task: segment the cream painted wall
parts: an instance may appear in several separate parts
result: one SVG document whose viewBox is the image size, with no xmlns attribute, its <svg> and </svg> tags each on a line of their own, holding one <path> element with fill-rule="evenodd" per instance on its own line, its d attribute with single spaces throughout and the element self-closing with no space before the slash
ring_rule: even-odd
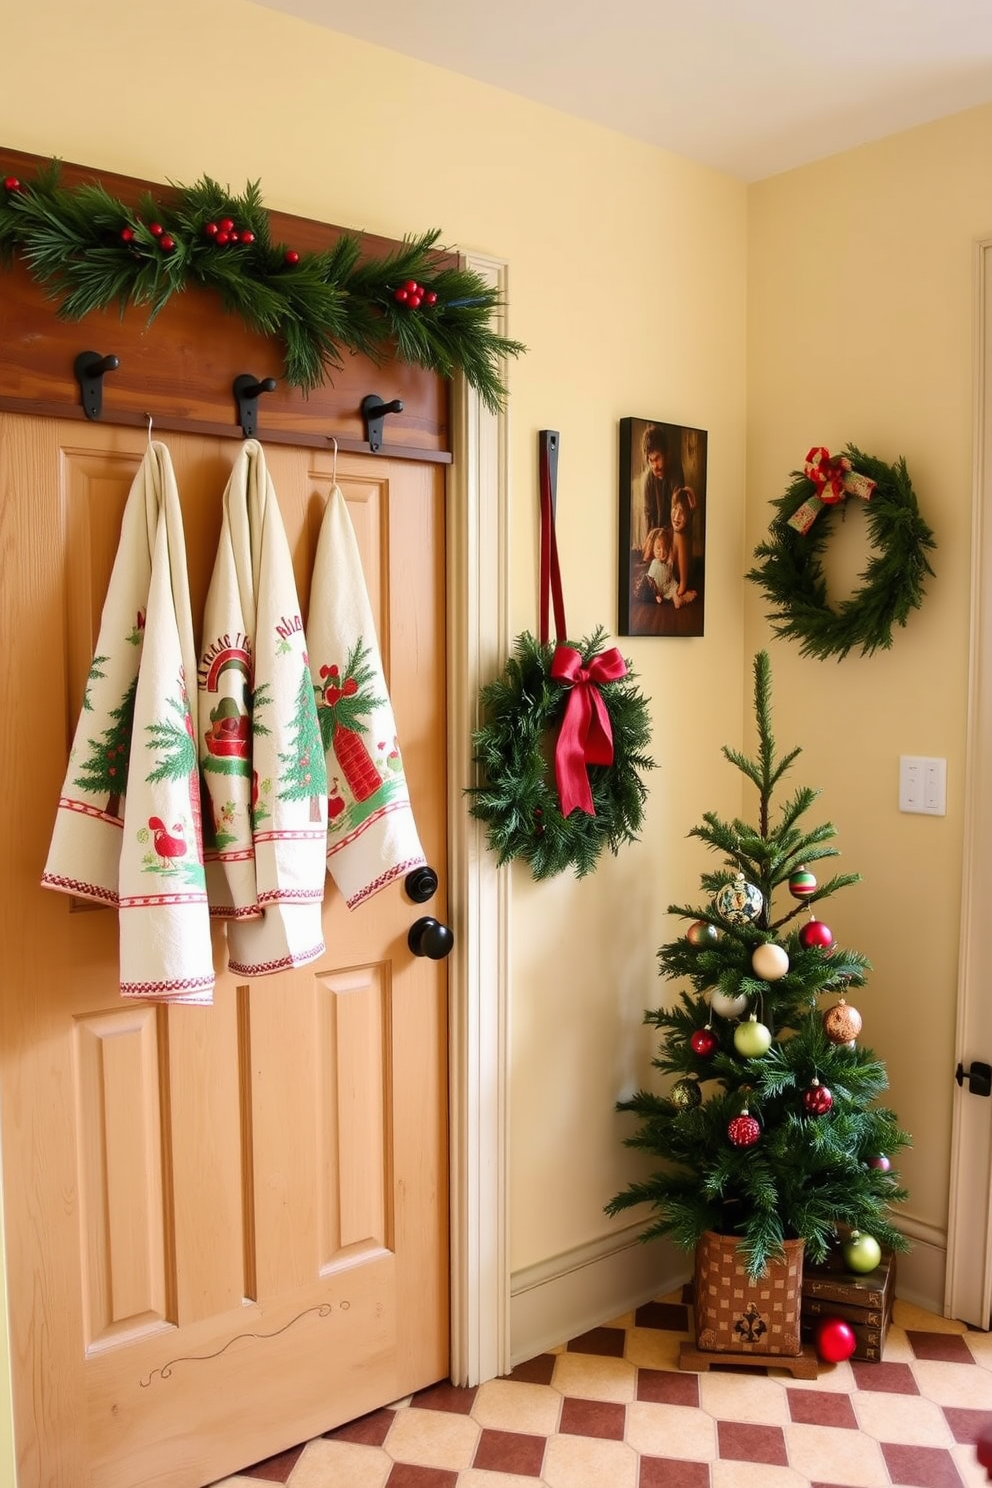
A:
<svg viewBox="0 0 992 1488">
<path fill-rule="evenodd" d="M 631 414 L 709 429 L 706 636 L 696 640 L 632 640 L 622 643 L 653 703 L 656 758 L 645 837 L 581 883 L 566 878 L 538 886 L 512 868 L 511 1265 L 516 1271 L 611 1234 L 601 1207 L 633 1170 L 613 1101 L 648 1076 L 652 1044 L 641 1024 L 642 1009 L 663 996 L 654 954 L 668 935 L 663 907 L 695 892 L 702 860 L 684 838 L 704 809 L 737 810 L 736 774 L 720 761 L 719 745 L 740 740 L 742 705 L 746 188 L 711 171 L 508 95 L 237 0 L 173 0 L 167 11 L 126 0 L 35 0 L 4 19 L 5 53 L 20 60 L 6 71 L 0 106 L 0 143 L 155 180 L 189 182 L 206 173 L 237 188 L 258 177 L 268 206 L 393 236 L 438 225 L 447 243 L 504 257 L 510 264 L 510 329 L 530 350 L 511 370 L 512 632 L 537 627 L 537 430 L 560 429 L 559 541 L 571 633 L 616 625 L 618 419 Z"/>
<path fill-rule="evenodd" d="M 763 182 L 750 190 L 748 553 L 766 530 L 770 498 L 781 494 L 811 444 L 824 444 L 833 451 L 850 442 L 887 462 L 905 456 L 918 498 L 938 543 L 926 600 L 885 654 L 824 661 L 801 659 L 796 644 L 773 642 L 779 739 L 805 747 L 794 775 L 822 788 L 822 816 L 838 826 L 843 869 L 862 872 L 864 882 L 831 902 L 829 921 L 839 939 L 863 950 L 875 964 L 871 982 L 857 1000 L 865 1020 L 863 1037 L 886 1060 L 892 1085 L 888 1098 L 915 1139 L 901 1166 L 912 1194 L 905 1213 L 942 1233 L 946 1229 L 962 850 L 969 614 L 973 412 L 973 244 L 992 230 L 992 193 L 987 164 L 992 143 L 992 111 L 984 107 Z M 947 817 L 910 816 L 896 810 L 899 754 L 947 757 Z M 849 593 L 864 555 L 860 514 L 854 512 L 844 534 L 835 521 L 841 553 L 832 593 Z M 748 585 L 746 634 L 748 652 L 769 641 L 760 592 Z"/>
</svg>

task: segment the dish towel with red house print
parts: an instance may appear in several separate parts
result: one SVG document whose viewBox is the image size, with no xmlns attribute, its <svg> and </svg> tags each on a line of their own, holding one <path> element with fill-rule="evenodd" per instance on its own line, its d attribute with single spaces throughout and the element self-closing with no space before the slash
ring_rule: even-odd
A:
<svg viewBox="0 0 992 1488">
<path fill-rule="evenodd" d="M 166 445 L 150 441 L 125 504 L 120 537 L 42 881 L 44 886 L 119 908 L 121 994 L 126 997 L 189 1003 L 211 1003 L 214 975 L 202 849 L 196 740 L 196 663 L 181 511 L 171 459 Z"/>
<path fill-rule="evenodd" d="M 224 494 L 221 536 L 206 601 L 198 681 L 200 760 L 204 790 L 204 832 L 210 915 L 227 921 L 229 965 L 238 975 L 261 976 L 313 961 L 324 952 L 321 912 L 325 876 L 324 855 L 327 815 L 325 763 L 290 552 L 273 485 L 260 443 L 248 439 L 242 446 Z"/>
<path fill-rule="evenodd" d="M 313 682 L 327 766 L 328 794 L 327 868 L 348 906 L 352 908 L 426 861 L 414 818 L 356 538 L 343 492 L 334 484 L 324 513 L 315 556 L 307 630 Z"/>
</svg>

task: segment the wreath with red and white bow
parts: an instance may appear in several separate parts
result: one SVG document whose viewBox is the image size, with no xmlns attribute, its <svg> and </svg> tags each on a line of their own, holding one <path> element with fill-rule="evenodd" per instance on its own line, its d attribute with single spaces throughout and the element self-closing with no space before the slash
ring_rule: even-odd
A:
<svg viewBox="0 0 992 1488">
<path fill-rule="evenodd" d="M 745 576 L 760 587 L 773 607 L 767 616 L 777 636 L 799 640 L 802 655 L 842 658 L 857 647 L 864 656 L 891 646 L 893 625 L 905 626 L 910 612 L 922 604 L 925 577 L 934 573 L 926 554 L 936 546 L 933 533 L 922 517 L 904 459 L 889 465 L 849 445 L 835 458 L 822 446 L 809 449 L 802 471 L 794 471 L 787 491 L 772 503 L 777 509 L 768 538 L 753 551 L 757 563 Z M 864 503 L 867 532 L 873 550 L 856 591 L 840 603 L 830 604 L 822 558 L 831 531 L 831 516 L 851 498 Z"/>
</svg>

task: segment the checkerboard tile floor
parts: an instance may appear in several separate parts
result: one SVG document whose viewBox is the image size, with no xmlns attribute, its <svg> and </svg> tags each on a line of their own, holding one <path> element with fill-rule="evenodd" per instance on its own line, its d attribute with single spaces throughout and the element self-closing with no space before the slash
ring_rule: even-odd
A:
<svg viewBox="0 0 992 1488">
<path fill-rule="evenodd" d="M 798 1381 L 779 1369 L 745 1370 L 728 1363 L 699 1374 L 678 1371 L 679 1348 L 693 1327 L 684 1294 L 672 1294 L 516 1367 L 510 1376 L 466 1390 L 442 1383 L 226 1478 L 217 1488 L 259 1488 L 260 1482 L 297 1488 L 642 1488 L 975 1488 L 988 1482 L 974 1452 L 978 1433 L 992 1423 L 992 1338 L 897 1301 L 882 1361 L 822 1365 L 817 1380 Z"/>
</svg>

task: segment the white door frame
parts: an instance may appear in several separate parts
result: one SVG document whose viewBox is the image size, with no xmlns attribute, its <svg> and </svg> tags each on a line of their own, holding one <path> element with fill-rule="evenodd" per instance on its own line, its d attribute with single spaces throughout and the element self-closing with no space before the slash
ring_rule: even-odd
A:
<svg viewBox="0 0 992 1488">
<path fill-rule="evenodd" d="M 992 1061 L 992 1002 L 988 990 L 988 908 L 992 891 L 992 677 L 988 675 L 992 662 L 992 409 L 992 238 L 975 245 L 975 411 L 970 658 L 962 907 L 955 1057 L 968 1070 L 974 1060 Z M 945 1299 L 945 1314 L 988 1329 L 992 1304 L 992 1099 L 973 1096 L 963 1086 L 954 1092 Z"/>
<path fill-rule="evenodd" d="M 476 728 L 479 686 L 502 669 L 508 650 L 508 417 L 487 411 L 478 395 L 460 379 L 453 396 L 453 460 L 447 505 L 449 849 L 450 889 L 455 940 L 449 963 L 450 1173 L 451 1227 L 451 1379 L 457 1385 L 476 1385 L 509 1370 L 508 1137 L 508 897 L 506 875 L 498 875 L 480 823 L 468 815 L 464 789 L 473 781 L 471 734 Z M 480 254 L 465 254 L 461 261 L 498 291 L 501 306 L 506 302 L 507 264 Z M 494 329 L 505 334 L 501 311 Z"/>
</svg>

